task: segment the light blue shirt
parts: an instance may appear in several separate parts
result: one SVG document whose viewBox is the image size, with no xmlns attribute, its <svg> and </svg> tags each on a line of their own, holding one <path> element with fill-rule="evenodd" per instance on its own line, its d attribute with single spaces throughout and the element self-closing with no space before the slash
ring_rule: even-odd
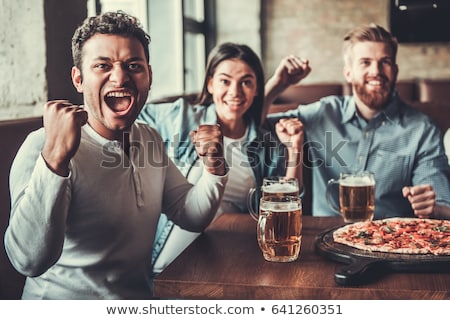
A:
<svg viewBox="0 0 450 320">
<path fill-rule="evenodd" d="M 338 179 L 340 173 L 352 170 L 364 170 L 374 172 L 376 181 L 375 202 L 375 220 L 396 216 L 408 217 L 414 214 L 409 202 L 402 194 L 402 187 L 424 184 L 431 184 L 436 194 L 436 200 L 438 204 L 450 206 L 450 192 L 448 178 L 449 168 L 443 145 L 440 131 L 432 122 L 429 117 L 407 105 L 395 95 L 388 106 L 370 121 L 366 121 L 358 114 L 353 96 L 330 96 L 310 105 L 300 105 L 297 109 L 267 116 L 272 125 L 281 117 L 297 117 L 303 122 L 305 131 L 305 142 L 308 147 L 308 156 L 311 161 L 313 180 L 313 216 L 326 216 L 335 215 L 327 203 L 325 197 L 328 179 Z M 336 190 L 334 198 L 338 198 Z"/>
</svg>

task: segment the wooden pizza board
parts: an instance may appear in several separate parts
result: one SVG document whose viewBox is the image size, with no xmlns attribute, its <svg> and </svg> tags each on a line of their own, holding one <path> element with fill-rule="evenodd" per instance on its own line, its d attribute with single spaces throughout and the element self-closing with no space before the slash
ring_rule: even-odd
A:
<svg viewBox="0 0 450 320">
<path fill-rule="evenodd" d="M 338 226 L 321 232 L 316 238 L 315 243 L 316 252 L 332 260 L 347 264 L 347 265 L 335 273 L 335 282 L 341 285 L 357 285 L 377 278 L 388 272 L 396 271 L 401 272 L 450 272 L 450 255 L 414 254 L 406 254 L 374 252 L 358 249 L 342 244 L 334 242 L 333 237 L 333 232 L 342 226 Z"/>
</svg>

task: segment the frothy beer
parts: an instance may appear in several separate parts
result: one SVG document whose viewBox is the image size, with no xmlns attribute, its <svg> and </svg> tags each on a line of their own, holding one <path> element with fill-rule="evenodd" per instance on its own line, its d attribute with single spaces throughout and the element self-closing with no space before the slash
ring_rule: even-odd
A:
<svg viewBox="0 0 450 320">
<path fill-rule="evenodd" d="M 272 199 L 272 201 L 276 201 L 276 198 L 282 198 L 288 196 L 298 197 L 299 195 L 299 190 L 298 185 L 289 183 L 283 183 L 279 182 L 271 184 L 267 185 L 262 186 L 262 197 L 265 199 Z"/>
<path fill-rule="evenodd" d="M 341 179 L 339 188 L 340 190 L 339 197 L 341 212 L 344 218 L 345 222 L 355 222 L 372 220 L 374 215 L 375 203 L 375 184 L 374 180 L 367 176 L 351 176 Z"/>
<path fill-rule="evenodd" d="M 276 198 L 276 202 L 261 200 L 259 220 L 257 231 L 258 243 L 262 251 L 264 257 L 267 261 L 278 262 L 287 262 L 297 260 L 300 250 L 302 234 L 302 211 L 300 199 L 296 198 L 291 202 L 277 202 L 281 199 Z"/>
</svg>

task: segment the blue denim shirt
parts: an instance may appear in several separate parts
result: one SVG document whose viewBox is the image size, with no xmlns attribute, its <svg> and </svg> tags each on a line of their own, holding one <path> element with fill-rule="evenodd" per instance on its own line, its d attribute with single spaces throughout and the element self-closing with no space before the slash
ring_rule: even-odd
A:
<svg viewBox="0 0 450 320">
<path fill-rule="evenodd" d="M 269 115 L 268 119 L 271 126 L 281 117 L 298 117 L 304 124 L 305 138 L 311 163 L 313 179 L 313 215 L 320 216 L 335 215 L 327 203 L 325 197 L 328 179 L 339 179 L 339 173 L 351 170 L 366 170 L 374 173 L 376 182 L 375 201 L 375 219 L 399 216 L 404 217 L 413 216 L 413 211 L 409 202 L 402 194 L 402 187 L 424 184 L 431 184 L 436 192 L 436 200 L 438 204 L 450 206 L 450 191 L 447 176 L 449 172 L 448 160 L 445 154 L 440 131 L 432 122 L 429 117 L 407 105 L 395 95 L 387 107 L 371 120 L 366 121 L 358 114 L 353 96 L 331 96 L 309 105 L 302 105 L 291 111 Z M 337 198 L 337 189 L 333 198 Z"/>
<path fill-rule="evenodd" d="M 217 118 L 215 105 L 206 106 L 198 105 L 191 105 L 181 98 L 172 103 L 152 104 L 146 104 L 138 117 L 138 121 L 143 121 L 156 129 L 160 134 L 170 157 L 183 174 L 187 177 L 198 158 L 194 145 L 191 141 L 189 135 L 190 131 L 196 129 L 201 124 L 217 124 Z M 244 146 L 248 157 L 248 161 L 253 173 L 257 185 L 261 185 L 264 177 L 268 176 L 285 175 L 285 148 L 271 132 L 257 127 L 254 122 L 249 122 L 249 128 L 247 142 Z M 160 219 L 156 234 L 153 255 L 154 261 L 164 245 L 172 227 L 172 222 L 163 214 Z"/>
</svg>

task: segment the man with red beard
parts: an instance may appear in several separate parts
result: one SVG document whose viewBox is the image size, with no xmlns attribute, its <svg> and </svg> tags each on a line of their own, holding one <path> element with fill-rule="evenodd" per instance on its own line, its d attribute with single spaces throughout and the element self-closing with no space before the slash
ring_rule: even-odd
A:
<svg viewBox="0 0 450 320">
<path fill-rule="evenodd" d="M 10 184 L 12 207 L 9 225 L 5 234 L 5 249 L 14 267 L 27 278 L 23 292 L 22 299 L 152 299 L 151 280 L 151 254 L 157 223 L 162 211 L 182 228 L 198 232 L 204 229 L 213 218 L 221 200 L 227 179 L 222 147 L 222 135 L 218 126 L 201 126 L 192 134 L 196 149 L 205 165 L 195 186 L 189 183 L 166 154 L 162 139 L 155 129 L 135 121 L 147 98 L 152 79 L 151 68 L 149 64 L 149 37 L 135 18 L 119 11 L 89 18 L 76 30 L 72 40 L 73 66 L 72 77 L 74 87 L 84 96 L 84 107 L 75 105 L 66 100 L 49 101 L 45 106 L 43 117 L 44 127 L 30 134 L 20 149 L 11 169 Z"/>
<path fill-rule="evenodd" d="M 345 78 L 352 86 L 353 96 L 334 96 L 326 97 L 315 103 L 300 106 L 296 109 L 283 113 L 268 115 L 268 123 L 273 125 L 278 119 L 286 117 L 298 117 L 303 123 L 305 133 L 304 137 L 312 167 L 313 181 L 313 214 L 320 216 L 334 215 L 325 198 L 327 183 L 330 179 L 338 179 L 341 172 L 367 171 L 374 172 L 376 181 L 375 202 L 375 219 L 381 219 L 395 216 L 450 219 L 450 191 L 448 179 L 449 168 L 444 150 L 440 131 L 427 116 L 407 105 L 398 97 L 395 86 L 399 68 L 396 63 L 397 41 L 386 29 L 374 24 L 354 28 L 345 36 L 343 49 Z M 309 61 L 290 55 L 282 61 L 272 77 L 266 84 L 266 107 L 290 85 L 298 83 L 304 76 L 302 71 L 309 71 Z"/>
</svg>

